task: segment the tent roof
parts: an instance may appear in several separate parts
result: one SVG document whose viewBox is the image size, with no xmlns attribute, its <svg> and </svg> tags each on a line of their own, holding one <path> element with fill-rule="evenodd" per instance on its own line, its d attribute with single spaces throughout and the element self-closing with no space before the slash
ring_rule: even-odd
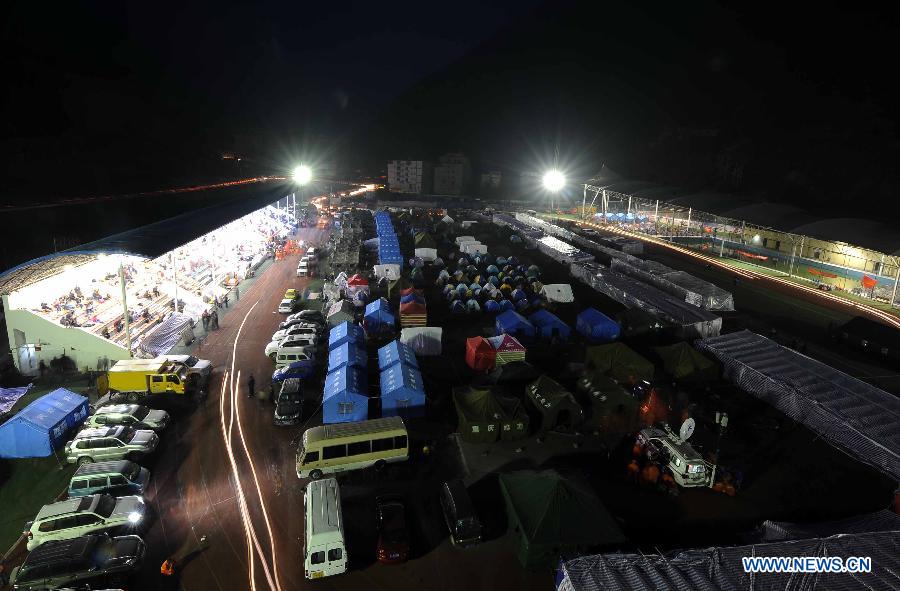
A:
<svg viewBox="0 0 900 591">
<path fill-rule="evenodd" d="M 35 400 L 12 417 L 10 421 L 18 421 L 27 423 L 40 430 L 48 430 L 53 428 L 70 413 L 78 408 L 85 402 L 86 398 L 64 388 L 59 388 Z"/>
<path fill-rule="evenodd" d="M 366 368 L 368 359 L 365 350 L 357 344 L 352 342 L 347 342 L 329 351 L 328 364 L 329 371 L 332 371 L 343 364 L 352 365 L 357 365 Z"/>
<path fill-rule="evenodd" d="M 715 363 L 685 342 L 679 342 L 672 345 L 666 346 L 654 347 L 654 351 L 663 359 L 666 372 L 678 379 L 690 376 L 702 376 L 715 377 L 718 369 Z"/>
<path fill-rule="evenodd" d="M 524 327 L 529 329 L 533 329 L 533 325 L 523 316 L 513 310 L 508 310 L 496 316 L 496 321 L 497 325 L 504 329 L 504 333 L 509 329 L 514 329 Z"/>
<path fill-rule="evenodd" d="M 503 410 L 493 392 L 488 389 L 464 388 L 454 388 L 453 393 L 453 397 L 458 410 L 464 414 L 466 419 L 472 421 L 487 419 L 495 420 L 500 418 L 504 414 Z"/>
<path fill-rule="evenodd" d="M 336 396 L 356 395 L 365 396 L 367 389 L 366 373 L 353 366 L 345 366 L 331 372 L 326 376 L 323 394 L 323 398 L 326 399 Z"/>
<path fill-rule="evenodd" d="M 372 313 L 382 312 L 383 311 L 390 312 L 389 304 L 385 298 L 381 297 L 368 303 L 365 308 L 365 314 L 368 315 Z"/>
<path fill-rule="evenodd" d="M 409 302 L 401 303 L 399 308 L 401 315 L 405 315 L 426 314 L 426 308 L 425 304 L 419 301 L 411 301 Z"/>
<path fill-rule="evenodd" d="M 595 493 L 583 483 L 565 478 L 554 470 L 513 472 L 500 475 L 501 488 L 530 544 L 538 544 L 558 546 L 569 545 L 593 546 L 619 544 L 626 541 L 615 520 L 607 511 Z"/>
<path fill-rule="evenodd" d="M 519 351 L 523 352 L 527 349 L 513 336 L 506 333 L 492 337 L 486 339 L 495 350 L 499 352 L 514 351 Z"/>
<path fill-rule="evenodd" d="M 541 290 L 541 294 L 547 296 L 548 300 L 555 302 L 566 303 L 574 302 L 574 295 L 570 284 L 544 284 Z"/>
<path fill-rule="evenodd" d="M 348 300 L 340 300 L 333 303 L 329 309 L 327 315 L 328 318 L 340 314 L 347 314 L 352 317 L 355 313 L 355 309 L 352 303 Z"/>
<path fill-rule="evenodd" d="M 635 378 L 644 379 L 652 378 L 655 369 L 652 363 L 623 343 L 615 342 L 607 344 L 594 346 L 586 348 L 585 362 L 586 366 L 596 366 L 598 370 L 605 372 L 616 365 L 635 371 Z"/>
<path fill-rule="evenodd" d="M 540 375 L 536 368 L 526 361 L 514 361 L 502 365 L 497 368 L 490 374 L 496 384 L 502 384 L 512 382 L 531 382 L 538 378 Z"/>
<path fill-rule="evenodd" d="M 435 243 L 431 235 L 425 232 L 421 232 L 416 234 L 414 242 L 416 248 L 436 248 Z"/>
<path fill-rule="evenodd" d="M 545 399 L 550 406 L 546 408 L 551 408 L 561 403 L 575 402 L 573 394 L 553 379 L 544 373 L 526 389 L 528 395 L 532 398 L 539 396 Z M 537 404 L 538 408 L 542 408 L 544 405 Z"/>
<path fill-rule="evenodd" d="M 341 340 L 346 339 L 352 342 L 360 343 L 365 341 L 365 332 L 361 327 L 346 320 L 332 328 L 329 332 L 329 346 L 336 346 Z"/>
<path fill-rule="evenodd" d="M 400 388 L 406 388 L 420 393 L 424 393 L 424 387 L 422 377 L 419 370 L 403 363 L 391 365 L 380 373 L 380 378 L 381 392 L 382 396 L 390 393 Z"/>
<path fill-rule="evenodd" d="M 466 351 L 473 349 L 477 351 L 482 351 L 488 353 L 494 353 L 494 348 L 487 338 L 479 336 L 466 338 Z"/>
<path fill-rule="evenodd" d="M 418 364 L 414 351 L 407 345 L 398 340 L 394 340 L 378 349 L 378 355 L 379 369 L 384 369 L 389 366 L 401 362 L 417 368 Z"/>
<path fill-rule="evenodd" d="M 537 326 L 554 325 L 564 327 L 569 329 L 568 325 L 559 318 L 559 317 L 545 309 L 541 309 L 529 316 L 528 319 L 533 325 Z"/>
<path fill-rule="evenodd" d="M 349 286 L 369 286 L 369 281 L 364 277 L 359 274 L 355 274 L 349 278 L 347 282 Z"/>
</svg>

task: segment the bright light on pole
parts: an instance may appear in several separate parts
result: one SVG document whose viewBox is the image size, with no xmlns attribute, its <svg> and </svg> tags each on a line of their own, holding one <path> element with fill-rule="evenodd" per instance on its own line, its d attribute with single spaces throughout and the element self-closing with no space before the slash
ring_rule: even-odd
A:
<svg viewBox="0 0 900 591">
<path fill-rule="evenodd" d="M 294 182 L 301 186 L 307 184 L 312 178 L 312 171 L 310 167 L 306 165 L 301 164 L 294 169 L 292 175 Z"/>
<path fill-rule="evenodd" d="M 566 182 L 565 176 L 558 170 L 550 170 L 543 175 L 543 184 L 546 189 L 553 192 L 557 192 L 565 186 Z"/>
</svg>

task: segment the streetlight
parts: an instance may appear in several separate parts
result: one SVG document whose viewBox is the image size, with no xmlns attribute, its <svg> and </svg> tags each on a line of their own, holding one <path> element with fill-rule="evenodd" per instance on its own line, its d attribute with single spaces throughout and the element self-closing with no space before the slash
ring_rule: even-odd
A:
<svg viewBox="0 0 900 591">
<path fill-rule="evenodd" d="M 292 176 L 294 182 L 301 186 L 307 184 L 312 178 L 312 171 L 310 167 L 306 165 L 301 164 L 296 167 L 293 171 Z"/>
<path fill-rule="evenodd" d="M 546 172 L 543 177 L 543 184 L 544 188 L 552 193 L 557 193 L 566 185 L 566 179 L 563 173 L 555 168 Z M 551 194 L 551 212 L 553 209 L 553 200 Z"/>
</svg>

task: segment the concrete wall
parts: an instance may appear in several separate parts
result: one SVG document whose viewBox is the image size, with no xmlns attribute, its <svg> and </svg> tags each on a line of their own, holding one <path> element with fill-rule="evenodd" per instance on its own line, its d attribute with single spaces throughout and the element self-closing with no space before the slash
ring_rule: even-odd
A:
<svg viewBox="0 0 900 591">
<path fill-rule="evenodd" d="M 65 327 L 50 321 L 28 310 L 10 309 L 8 296 L 3 295 L 3 302 L 6 316 L 7 336 L 14 362 L 21 372 L 34 375 L 41 360 L 49 367 L 51 360 L 64 354 L 73 359 L 78 369 L 96 369 L 101 366 L 101 360 L 108 359 L 111 363 L 117 360 L 130 358 L 128 351 L 124 348 L 98 336 L 92 334 L 81 328 Z M 23 331 L 27 345 L 40 345 L 41 351 L 35 351 L 29 362 L 33 367 L 20 367 L 21 356 L 15 340 L 15 330 Z"/>
</svg>

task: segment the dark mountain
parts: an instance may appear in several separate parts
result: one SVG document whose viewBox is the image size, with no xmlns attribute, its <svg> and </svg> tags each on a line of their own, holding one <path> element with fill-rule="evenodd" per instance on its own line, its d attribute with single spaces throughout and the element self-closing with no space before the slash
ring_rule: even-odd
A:
<svg viewBox="0 0 900 591">
<path fill-rule="evenodd" d="M 722 190 L 793 204 L 834 214 L 865 197 L 871 206 L 854 214 L 880 217 L 900 184 L 894 165 L 899 155 L 890 44 L 898 26 L 889 14 L 865 13 L 852 4 L 820 3 L 811 8 L 763 2 L 731 9 L 718 2 L 702 1 L 690 3 L 549 2 L 444 70 L 427 78 L 395 103 L 370 135 L 379 139 L 372 154 L 382 158 L 435 155 L 456 148 L 511 170 L 532 170 L 551 160 L 558 145 L 560 160 L 577 174 L 591 175 L 604 163 L 625 176 L 688 188 Z"/>
</svg>

